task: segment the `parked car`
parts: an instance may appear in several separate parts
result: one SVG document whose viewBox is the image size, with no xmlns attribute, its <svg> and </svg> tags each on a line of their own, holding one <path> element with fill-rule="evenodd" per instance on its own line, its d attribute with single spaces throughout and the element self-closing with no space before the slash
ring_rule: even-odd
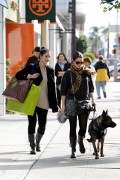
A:
<svg viewBox="0 0 120 180">
<path fill-rule="evenodd" d="M 107 67 L 109 67 L 110 75 L 113 76 L 114 76 L 114 65 L 110 66 Z M 118 62 L 117 65 L 118 75 L 120 75 L 120 62 Z"/>
<path fill-rule="evenodd" d="M 120 62 L 120 60 L 113 58 L 106 58 L 108 59 L 104 59 L 104 63 L 105 61 L 108 66 L 113 66 L 116 61 L 117 63 Z"/>
</svg>

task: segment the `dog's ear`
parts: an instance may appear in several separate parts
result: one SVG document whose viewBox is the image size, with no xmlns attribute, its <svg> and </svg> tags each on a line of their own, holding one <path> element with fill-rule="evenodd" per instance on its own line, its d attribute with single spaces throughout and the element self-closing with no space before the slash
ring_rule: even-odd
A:
<svg viewBox="0 0 120 180">
<path fill-rule="evenodd" d="M 103 109 L 102 116 L 106 116 L 106 113 Z"/>
<path fill-rule="evenodd" d="M 108 110 L 106 110 L 106 115 L 108 115 Z"/>
<path fill-rule="evenodd" d="M 103 109 L 102 115 L 104 116 L 108 115 L 108 110 L 104 111 Z"/>
<path fill-rule="evenodd" d="M 102 115 L 103 114 L 106 113 L 103 109 Z"/>
</svg>

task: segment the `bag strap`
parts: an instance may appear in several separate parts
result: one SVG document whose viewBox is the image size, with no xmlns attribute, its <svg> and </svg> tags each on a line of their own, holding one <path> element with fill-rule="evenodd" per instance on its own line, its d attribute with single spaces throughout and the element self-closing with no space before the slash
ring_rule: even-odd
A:
<svg viewBox="0 0 120 180">
<path fill-rule="evenodd" d="M 35 72 L 35 64 L 31 63 L 30 64 L 32 67 L 32 74 L 36 73 Z"/>
<path fill-rule="evenodd" d="M 75 95 L 74 94 L 74 90 L 72 84 L 73 83 L 72 74 L 70 70 L 70 74 L 71 84 L 73 92 L 74 100 L 76 101 Z"/>
</svg>

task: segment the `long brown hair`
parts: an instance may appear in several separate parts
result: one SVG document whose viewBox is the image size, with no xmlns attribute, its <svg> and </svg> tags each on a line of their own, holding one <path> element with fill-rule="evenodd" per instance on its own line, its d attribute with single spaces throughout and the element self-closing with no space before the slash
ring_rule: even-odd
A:
<svg viewBox="0 0 120 180">
<path fill-rule="evenodd" d="M 62 52 L 58 54 L 57 59 L 58 60 L 59 60 L 59 56 L 62 55 L 64 56 L 64 60 L 68 61 L 67 60 L 67 59 L 66 55 Z"/>
</svg>

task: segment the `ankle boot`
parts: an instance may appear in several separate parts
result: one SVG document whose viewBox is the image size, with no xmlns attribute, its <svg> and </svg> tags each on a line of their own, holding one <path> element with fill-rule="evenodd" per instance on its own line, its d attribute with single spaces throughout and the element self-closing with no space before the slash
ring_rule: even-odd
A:
<svg viewBox="0 0 120 180">
<path fill-rule="evenodd" d="M 39 152 L 40 152 L 40 142 L 42 138 L 43 134 L 41 134 L 37 133 L 36 138 L 36 151 Z"/>
<path fill-rule="evenodd" d="M 76 138 L 72 137 L 73 138 L 70 138 L 71 152 L 71 158 L 76 158 L 75 154 L 76 150 Z"/>
<path fill-rule="evenodd" d="M 30 154 L 36 154 L 35 149 L 35 139 L 34 134 L 28 134 L 28 136 L 30 144 L 31 150 L 30 149 Z"/>
<path fill-rule="evenodd" d="M 78 136 L 78 142 L 80 151 L 83 155 L 85 153 L 85 149 L 83 141 L 84 136 Z"/>
<path fill-rule="evenodd" d="M 103 92 L 104 98 L 108 97 L 107 96 L 106 92 Z"/>
</svg>

